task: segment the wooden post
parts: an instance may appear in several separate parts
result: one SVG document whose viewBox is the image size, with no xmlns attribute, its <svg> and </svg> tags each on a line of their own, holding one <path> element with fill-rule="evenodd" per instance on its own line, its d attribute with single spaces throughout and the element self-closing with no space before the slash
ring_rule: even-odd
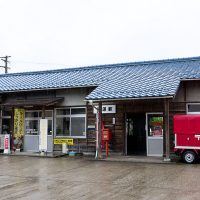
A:
<svg viewBox="0 0 200 200">
<path fill-rule="evenodd" d="M 1 106 L 0 113 L 0 134 L 2 134 L 2 116 L 3 116 L 2 112 L 2 108 Z"/>
<path fill-rule="evenodd" d="M 98 115 L 98 158 L 101 158 L 102 154 L 101 156 L 101 146 L 102 132 L 102 102 L 99 102 Z"/>
<path fill-rule="evenodd" d="M 108 156 L 108 150 L 109 152 L 108 145 L 108 141 L 106 141 L 106 159 Z"/>
<path fill-rule="evenodd" d="M 169 99 L 164 99 L 164 161 L 170 161 L 170 141 L 169 126 Z"/>
<path fill-rule="evenodd" d="M 184 101 L 187 101 L 187 91 L 186 82 L 183 82 L 184 94 Z"/>
</svg>

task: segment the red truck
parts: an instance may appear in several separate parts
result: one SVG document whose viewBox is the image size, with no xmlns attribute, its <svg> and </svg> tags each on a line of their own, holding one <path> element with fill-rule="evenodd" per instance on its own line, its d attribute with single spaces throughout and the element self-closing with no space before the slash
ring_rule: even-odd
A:
<svg viewBox="0 0 200 200">
<path fill-rule="evenodd" d="M 181 156 L 183 160 L 187 163 L 193 163 L 199 157 L 200 153 L 200 115 L 191 115 L 187 114 L 189 115 L 175 115 L 173 120 L 174 126 L 175 141 L 175 145 L 174 150 L 176 154 Z"/>
</svg>

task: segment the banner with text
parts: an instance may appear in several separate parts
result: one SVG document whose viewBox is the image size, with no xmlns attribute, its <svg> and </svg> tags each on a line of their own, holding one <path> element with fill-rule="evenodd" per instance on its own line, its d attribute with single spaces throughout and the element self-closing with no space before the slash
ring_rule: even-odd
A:
<svg viewBox="0 0 200 200">
<path fill-rule="evenodd" d="M 24 134 L 24 117 L 25 113 L 24 109 L 20 108 L 15 108 L 14 111 L 14 137 L 18 139 L 19 139 L 23 138 Z"/>
</svg>

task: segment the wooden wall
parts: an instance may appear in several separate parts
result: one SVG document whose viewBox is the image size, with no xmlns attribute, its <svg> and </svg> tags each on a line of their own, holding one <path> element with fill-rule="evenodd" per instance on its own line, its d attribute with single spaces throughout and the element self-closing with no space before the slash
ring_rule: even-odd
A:
<svg viewBox="0 0 200 200">
<path fill-rule="evenodd" d="M 118 104 L 116 105 L 117 113 L 113 114 L 102 114 L 102 119 L 106 128 L 110 128 L 111 129 L 113 138 L 110 144 L 110 148 L 111 152 L 112 150 L 116 152 L 123 152 L 124 144 L 125 123 L 124 106 L 124 105 L 122 104 Z M 87 125 L 95 125 L 96 120 L 95 117 L 96 117 L 94 113 L 93 115 L 93 110 L 92 106 L 87 105 Z M 95 140 L 96 134 L 94 130 L 88 130 L 87 133 L 87 144 L 90 149 L 92 146 L 95 147 Z M 113 124 L 113 118 L 115 118 L 115 124 Z M 110 103 L 109 101 L 109 104 L 113 104 L 115 103 Z"/>
<path fill-rule="evenodd" d="M 108 127 L 112 130 L 113 138 L 110 148 L 111 151 L 124 153 L 125 149 L 125 129 L 126 124 L 125 122 L 126 118 L 126 114 L 131 113 L 144 113 L 144 114 L 148 112 L 164 112 L 164 99 L 155 99 L 151 100 L 141 100 L 114 102 L 109 102 L 109 104 L 116 104 L 116 114 L 102 114 L 102 118 L 106 127 Z M 170 147 L 171 151 L 173 151 L 174 143 L 173 144 L 174 139 L 173 128 L 173 115 L 178 114 L 185 114 L 186 112 L 186 103 L 174 102 L 173 103 L 171 99 L 170 104 Z M 91 148 L 92 146 L 95 150 L 95 139 L 96 135 L 95 131 L 87 131 L 87 144 L 89 149 L 93 149 Z M 93 114 L 93 110 L 92 106 L 87 106 L 87 124 L 90 125 L 95 125 L 95 114 Z M 114 117 L 115 119 L 115 123 L 113 126 L 112 121 Z"/>
</svg>

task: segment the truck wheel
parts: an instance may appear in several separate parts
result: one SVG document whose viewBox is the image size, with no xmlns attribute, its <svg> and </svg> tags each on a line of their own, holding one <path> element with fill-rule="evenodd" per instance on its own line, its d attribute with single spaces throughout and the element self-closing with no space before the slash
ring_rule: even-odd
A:
<svg viewBox="0 0 200 200">
<path fill-rule="evenodd" d="M 182 157 L 185 162 L 189 164 L 193 163 L 196 159 L 196 156 L 194 152 L 192 151 L 186 151 L 184 152 Z"/>
</svg>

